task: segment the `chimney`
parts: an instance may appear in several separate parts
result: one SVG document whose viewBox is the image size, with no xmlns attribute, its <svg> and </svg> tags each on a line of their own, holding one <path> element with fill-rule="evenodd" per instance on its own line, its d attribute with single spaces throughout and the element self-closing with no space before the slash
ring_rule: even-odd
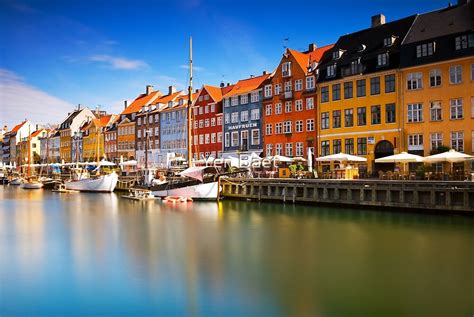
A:
<svg viewBox="0 0 474 317">
<path fill-rule="evenodd" d="M 150 93 L 154 91 L 154 89 L 152 85 L 146 85 L 146 95 L 150 95 Z"/>
<path fill-rule="evenodd" d="M 38 131 L 39 130 L 39 126 L 37 123 L 35 126 L 35 131 Z"/>
<path fill-rule="evenodd" d="M 317 49 L 317 45 L 314 43 L 310 43 L 308 47 L 308 51 L 311 52 L 315 51 Z"/>
<path fill-rule="evenodd" d="M 124 108 L 125 110 L 128 106 L 128 100 L 124 100 Z"/>
<path fill-rule="evenodd" d="M 77 110 L 80 110 L 81 108 L 81 104 L 78 104 L 78 106 Z"/>
<path fill-rule="evenodd" d="M 371 17 L 371 26 L 372 28 L 385 24 L 385 16 L 382 14 L 378 14 Z"/>
<path fill-rule="evenodd" d="M 230 83 L 227 83 L 227 87 L 231 86 L 230 85 Z"/>
<path fill-rule="evenodd" d="M 224 82 L 221 82 L 220 84 L 220 88 L 226 87 L 225 86 Z"/>
<path fill-rule="evenodd" d="M 266 75 L 267 73 L 267 71 L 263 71 L 262 74 L 262 75 Z"/>
<path fill-rule="evenodd" d="M 176 92 L 176 87 L 171 85 L 172 86 L 167 87 L 169 88 L 168 90 L 168 94 L 170 95 Z"/>
</svg>

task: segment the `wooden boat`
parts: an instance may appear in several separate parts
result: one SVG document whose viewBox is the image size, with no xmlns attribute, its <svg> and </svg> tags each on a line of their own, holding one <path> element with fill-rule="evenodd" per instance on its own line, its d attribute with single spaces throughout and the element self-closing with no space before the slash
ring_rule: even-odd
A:
<svg viewBox="0 0 474 317">
<path fill-rule="evenodd" d="M 127 195 L 123 195 L 121 196 L 122 198 L 134 200 L 139 201 L 151 200 L 155 200 L 157 198 L 152 194 L 151 190 L 145 189 L 141 189 L 133 188 L 129 190 L 129 194 Z"/>
<path fill-rule="evenodd" d="M 36 180 L 31 179 L 25 182 L 26 183 L 21 184 L 20 188 L 27 189 L 39 189 L 43 188 L 43 183 L 40 182 Z"/>
</svg>

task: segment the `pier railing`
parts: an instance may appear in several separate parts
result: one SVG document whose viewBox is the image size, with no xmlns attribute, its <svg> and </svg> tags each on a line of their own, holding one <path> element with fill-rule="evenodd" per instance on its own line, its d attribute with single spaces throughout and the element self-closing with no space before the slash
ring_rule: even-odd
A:
<svg viewBox="0 0 474 317">
<path fill-rule="evenodd" d="M 222 196 L 226 198 L 280 201 L 294 203 L 300 202 L 307 203 L 317 203 L 364 206 L 375 206 L 399 208 L 450 211 L 474 212 L 474 182 L 462 181 L 420 181 L 370 180 L 340 180 L 306 179 L 255 179 L 233 178 L 221 178 Z"/>
</svg>

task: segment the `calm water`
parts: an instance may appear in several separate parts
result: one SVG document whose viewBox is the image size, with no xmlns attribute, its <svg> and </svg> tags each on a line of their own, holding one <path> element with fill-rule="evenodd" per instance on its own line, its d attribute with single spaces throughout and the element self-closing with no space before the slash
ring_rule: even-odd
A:
<svg viewBox="0 0 474 317">
<path fill-rule="evenodd" d="M 292 316 L 472 316 L 474 312 L 474 218 L 396 213 L 243 202 L 200 203 L 172 206 L 157 202 L 136 202 L 125 200 L 114 194 L 58 194 L 45 191 L 32 191 L 0 186 L 0 316 Z"/>
</svg>

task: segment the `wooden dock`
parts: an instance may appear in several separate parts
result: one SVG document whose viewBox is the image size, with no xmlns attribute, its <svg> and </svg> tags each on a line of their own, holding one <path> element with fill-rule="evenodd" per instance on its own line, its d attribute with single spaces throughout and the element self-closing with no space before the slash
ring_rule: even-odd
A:
<svg viewBox="0 0 474 317">
<path fill-rule="evenodd" d="M 388 207 L 402 209 L 414 209 L 436 211 L 467 212 L 474 214 L 474 182 L 466 181 L 420 181 L 370 180 L 345 180 L 293 179 L 261 179 L 221 178 L 222 198 L 279 201 L 293 203 L 315 203 L 357 206 Z"/>
</svg>

